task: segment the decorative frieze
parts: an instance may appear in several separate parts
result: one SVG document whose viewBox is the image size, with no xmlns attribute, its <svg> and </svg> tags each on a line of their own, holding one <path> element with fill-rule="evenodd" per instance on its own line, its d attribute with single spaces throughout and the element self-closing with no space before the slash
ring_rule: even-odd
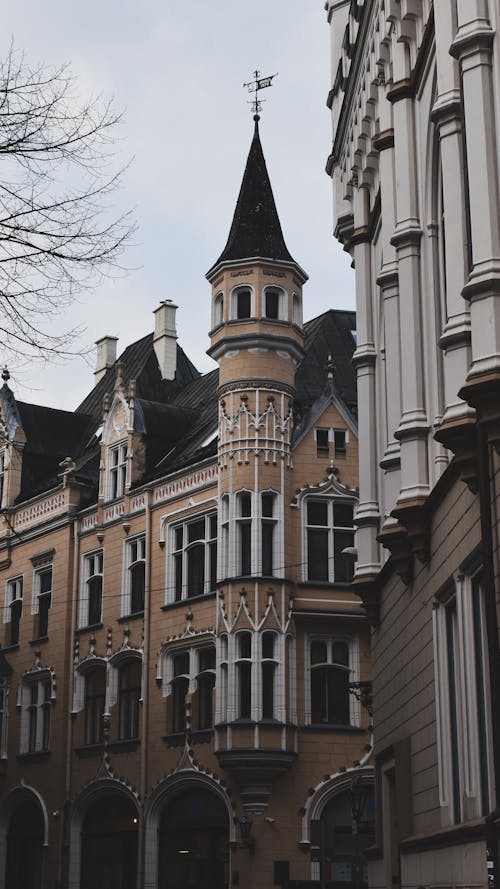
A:
<svg viewBox="0 0 500 889">
<path fill-rule="evenodd" d="M 197 489 L 216 483 L 218 478 L 218 469 L 217 465 L 213 465 L 181 477 L 175 480 L 161 485 L 155 489 L 153 497 L 153 504 L 157 504 L 173 498 L 178 497 Z"/>
<path fill-rule="evenodd" d="M 23 509 L 15 514 L 13 522 L 15 528 L 25 527 L 45 519 L 63 511 L 66 505 L 65 494 L 61 492 L 50 497 L 46 498 Z"/>
</svg>

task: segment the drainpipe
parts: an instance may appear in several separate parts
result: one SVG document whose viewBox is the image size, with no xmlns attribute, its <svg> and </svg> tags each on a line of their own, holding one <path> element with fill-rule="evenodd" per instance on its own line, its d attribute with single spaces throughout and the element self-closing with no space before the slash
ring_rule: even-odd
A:
<svg viewBox="0 0 500 889">
<path fill-rule="evenodd" d="M 494 886 L 499 887 L 500 861 L 495 825 L 500 817 L 500 709 L 498 705 L 500 690 L 500 657 L 495 582 L 493 526 L 492 520 L 491 485 L 490 447 L 488 441 L 487 430 L 483 424 L 477 423 L 477 444 L 479 471 L 479 493 L 481 526 L 482 574 L 485 596 L 485 615 L 490 687 L 490 693 L 495 789 L 494 809 L 486 818 L 488 845 L 493 858 L 494 870 Z"/>
<path fill-rule="evenodd" d="M 151 610 L 150 595 L 152 544 L 151 524 L 152 520 L 150 503 L 151 499 L 151 490 L 147 491 L 145 523 L 145 575 L 143 663 L 141 738 L 140 749 L 140 818 L 138 839 L 137 888 L 141 889 L 144 884 L 145 862 L 145 835 L 146 827 L 144 815 L 145 798 L 147 789 L 147 757 L 148 735 L 149 698 L 150 650 L 150 620 Z"/>
<path fill-rule="evenodd" d="M 74 679 L 74 643 L 77 615 L 79 575 L 80 540 L 80 519 L 74 519 L 72 524 L 73 546 L 72 591 L 71 617 L 68 658 L 68 689 L 67 712 L 66 751 L 65 797 L 64 807 L 61 813 L 60 828 L 60 852 L 58 868 L 58 878 L 60 886 L 66 885 L 68 876 L 63 874 L 63 863 L 64 841 L 69 829 L 72 771 L 73 739 L 73 719 L 72 714 Z M 66 860 L 66 870 L 69 866 L 69 860 Z"/>
</svg>

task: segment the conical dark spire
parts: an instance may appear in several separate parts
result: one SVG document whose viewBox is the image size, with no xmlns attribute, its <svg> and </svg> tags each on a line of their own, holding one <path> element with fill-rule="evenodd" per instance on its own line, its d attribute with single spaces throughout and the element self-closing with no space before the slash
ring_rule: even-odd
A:
<svg viewBox="0 0 500 889">
<path fill-rule="evenodd" d="M 227 243 L 222 253 L 208 274 L 222 262 L 260 257 L 270 260 L 280 260 L 295 263 L 285 244 L 261 145 L 258 126 L 259 116 L 255 115 L 255 129 Z"/>
</svg>

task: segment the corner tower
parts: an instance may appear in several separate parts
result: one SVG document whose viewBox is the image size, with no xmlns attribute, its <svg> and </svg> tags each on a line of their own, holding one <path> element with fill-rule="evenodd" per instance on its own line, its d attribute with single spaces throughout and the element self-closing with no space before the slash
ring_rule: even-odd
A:
<svg viewBox="0 0 500 889">
<path fill-rule="evenodd" d="M 227 243 L 206 277 L 212 285 L 212 321 L 210 355 L 218 361 L 220 370 L 219 407 L 219 491 L 217 661 L 218 675 L 216 705 L 217 755 L 223 769 L 232 774 L 240 789 L 242 804 L 248 815 L 266 808 L 272 781 L 289 768 L 296 756 L 297 741 L 295 705 L 289 697 L 289 665 L 293 657 L 295 639 L 290 610 L 290 565 L 294 560 L 290 551 L 290 505 L 292 494 L 292 414 L 295 391 L 295 370 L 303 355 L 302 288 L 308 276 L 288 252 L 282 233 L 259 136 L 259 116 L 255 114 L 255 129 Z"/>
</svg>

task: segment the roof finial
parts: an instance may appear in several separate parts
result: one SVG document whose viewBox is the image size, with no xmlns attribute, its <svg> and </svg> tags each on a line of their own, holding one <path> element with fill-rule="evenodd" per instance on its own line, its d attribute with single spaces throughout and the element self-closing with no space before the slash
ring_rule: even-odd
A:
<svg viewBox="0 0 500 889">
<path fill-rule="evenodd" d="M 255 98 L 248 104 L 251 104 L 254 115 L 254 120 L 256 124 L 256 131 L 258 122 L 260 119 L 260 112 L 262 109 L 262 102 L 266 100 L 258 100 L 258 94 L 259 90 L 272 86 L 272 80 L 277 74 L 261 77 L 259 69 L 253 72 L 254 80 L 242 85 L 247 88 L 249 93 L 255 93 Z"/>
<path fill-rule="evenodd" d="M 8 370 L 7 365 L 4 365 L 2 376 L 3 381 L 6 383 L 10 380 L 10 373 Z"/>
</svg>

